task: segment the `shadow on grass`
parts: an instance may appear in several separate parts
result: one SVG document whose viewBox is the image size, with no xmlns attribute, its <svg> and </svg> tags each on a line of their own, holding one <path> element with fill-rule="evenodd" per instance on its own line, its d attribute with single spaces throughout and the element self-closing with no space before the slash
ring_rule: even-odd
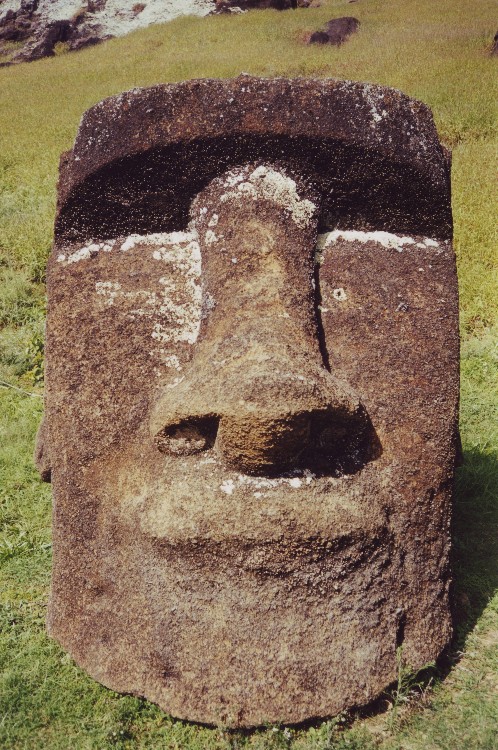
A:
<svg viewBox="0 0 498 750">
<path fill-rule="evenodd" d="M 456 488 L 453 518 L 453 579 L 452 604 L 455 633 L 452 650 L 458 651 L 463 648 L 467 635 L 472 631 L 481 615 L 498 588 L 498 462 L 493 454 L 474 449 L 464 452 L 464 463 L 457 472 Z"/>
</svg>

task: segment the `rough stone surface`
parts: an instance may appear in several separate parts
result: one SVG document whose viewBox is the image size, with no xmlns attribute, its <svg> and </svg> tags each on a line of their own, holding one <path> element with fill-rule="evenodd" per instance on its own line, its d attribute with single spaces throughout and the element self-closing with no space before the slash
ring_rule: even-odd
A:
<svg viewBox="0 0 498 750">
<path fill-rule="evenodd" d="M 437 657 L 449 640 L 449 531 L 458 411 L 458 329 L 456 271 L 452 248 L 448 156 L 440 146 L 429 109 L 393 90 L 349 82 L 242 78 L 224 81 L 204 80 L 128 92 L 100 103 L 84 114 L 74 148 L 62 158 L 55 240 L 48 268 L 47 386 L 45 422 L 37 446 L 38 466 L 54 491 L 54 561 L 48 630 L 93 677 L 113 689 L 147 697 L 176 717 L 216 724 L 247 726 L 328 716 L 375 698 L 397 677 L 397 648 L 414 669 Z"/>
<path fill-rule="evenodd" d="M 339 17 L 326 23 L 325 30 L 314 32 L 309 39 L 309 43 L 328 44 L 339 46 L 349 39 L 350 36 L 357 31 L 360 25 L 359 20 L 353 17 Z"/>
<path fill-rule="evenodd" d="M 317 31 L 312 33 L 309 37 L 308 42 L 310 44 L 328 44 L 330 41 L 328 34 L 324 31 Z"/>
<path fill-rule="evenodd" d="M 59 42 L 67 42 L 73 34 L 74 26 L 70 21 L 63 20 L 52 22 L 35 34 L 34 38 L 27 44 L 23 48 L 15 57 L 15 61 L 20 62 L 25 62 L 32 61 L 53 55 L 55 45 Z"/>
<path fill-rule="evenodd" d="M 326 30 L 330 40 L 330 43 L 339 46 L 346 41 L 354 33 L 358 30 L 360 24 L 359 20 L 354 17 L 340 17 L 329 21 L 326 25 Z"/>
</svg>

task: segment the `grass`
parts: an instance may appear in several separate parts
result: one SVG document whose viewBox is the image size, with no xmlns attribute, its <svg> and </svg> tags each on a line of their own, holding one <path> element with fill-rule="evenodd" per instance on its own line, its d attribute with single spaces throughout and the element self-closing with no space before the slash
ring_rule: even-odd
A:
<svg viewBox="0 0 498 750">
<path fill-rule="evenodd" d="M 15 53 L 20 50 L 23 46 L 23 42 L 7 41 L 3 41 L 0 48 L 0 63 L 6 63 L 10 62 Z"/>
<path fill-rule="evenodd" d="M 498 746 L 498 524 L 497 491 L 498 415 L 496 183 L 497 147 L 496 64 L 486 50 L 496 30 L 495 3 L 487 0 L 472 4 L 465 0 L 365 0 L 354 5 L 330 0 L 318 8 L 284 12 L 262 11 L 233 17 L 181 18 L 90 49 L 0 70 L 0 729 L 0 748 L 11 750 L 206 749 L 374 750 L 492 750 Z M 243 72 L 261 75 L 336 77 L 376 82 L 399 88 L 431 105 L 441 138 L 453 151 L 453 207 L 461 299 L 462 379 L 461 429 L 466 462 L 458 473 L 454 526 L 454 591 L 456 634 L 451 652 L 429 677 L 401 672 L 394 690 L 367 713 L 346 715 L 302 729 L 270 727 L 248 734 L 235 734 L 174 721 L 146 702 L 112 693 L 90 680 L 45 634 L 44 623 L 50 571 L 50 488 L 39 481 L 31 461 L 34 436 L 42 411 L 41 359 L 44 310 L 44 267 L 51 242 L 59 154 L 71 146 L 82 112 L 101 98 L 133 87 L 196 77 L 228 77 Z M 361 20 L 360 32 L 341 48 L 303 46 L 301 38 L 333 17 L 353 14 Z"/>
</svg>

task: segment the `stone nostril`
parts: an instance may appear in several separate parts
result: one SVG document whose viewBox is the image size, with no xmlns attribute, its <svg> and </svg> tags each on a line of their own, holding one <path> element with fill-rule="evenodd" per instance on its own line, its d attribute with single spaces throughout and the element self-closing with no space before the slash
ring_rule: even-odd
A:
<svg viewBox="0 0 498 750">
<path fill-rule="evenodd" d="M 352 433 L 356 435 L 356 429 L 358 425 L 350 422 L 329 420 L 327 423 L 323 418 L 313 431 L 314 443 L 317 449 L 327 455 L 331 455 L 339 451 L 346 441 L 350 441 Z"/>
<path fill-rule="evenodd" d="M 370 419 L 364 407 L 360 405 L 353 414 L 341 410 L 318 412 L 313 415 L 308 452 L 303 457 L 308 467 L 320 472 L 335 474 L 349 474 L 357 471 L 369 461 L 379 457 L 383 452 Z"/>
<path fill-rule="evenodd" d="M 213 414 L 200 417 L 190 417 L 166 426 L 155 435 L 155 442 L 159 451 L 173 455 L 180 456 L 192 455 L 212 448 L 215 442 L 218 429 L 219 418 Z"/>
</svg>

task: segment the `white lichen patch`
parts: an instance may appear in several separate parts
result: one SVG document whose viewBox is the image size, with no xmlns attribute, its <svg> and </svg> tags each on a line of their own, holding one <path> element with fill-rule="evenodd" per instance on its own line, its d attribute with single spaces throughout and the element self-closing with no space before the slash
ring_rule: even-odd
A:
<svg viewBox="0 0 498 750">
<path fill-rule="evenodd" d="M 179 231 L 177 232 L 148 235 L 142 238 L 147 244 L 156 246 L 152 257 L 157 260 L 162 260 L 179 264 L 186 269 L 188 264 L 188 266 L 194 269 L 196 273 L 200 274 L 201 254 L 196 231 Z"/>
<path fill-rule="evenodd" d="M 384 91 L 383 91 L 377 87 L 370 84 L 363 84 L 363 91 L 364 99 L 369 106 L 370 107 L 372 120 L 371 127 L 373 127 L 384 119 L 390 115 L 384 106 Z"/>
<path fill-rule="evenodd" d="M 155 293 L 148 290 L 135 290 L 129 291 L 123 290 L 120 282 L 100 281 L 95 283 L 95 289 L 98 295 L 104 297 L 104 304 L 108 306 L 124 302 L 126 304 L 127 312 L 131 317 L 140 316 L 149 316 L 153 311 L 156 306 L 157 297 Z M 137 306 L 135 308 L 130 307 L 130 303 Z"/>
<path fill-rule="evenodd" d="M 138 235 L 130 235 L 121 246 L 121 251 L 125 252 L 134 248 L 136 243 L 139 239 Z"/>
<path fill-rule="evenodd" d="M 339 240 L 343 240 L 349 242 L 359 242 L 364 244 L 372 242 L 378 244 L 387 249 L 393 249 L 398 252 L 402 252 L 405 246 L 414 245 L 423 248 L 438 247 L 439 243 L 435 240 L 430 238 L 424 238 L 421 242 L 417 243 L 413 237 L 402 235 L 398 235 L 384 231 L 368 231 L 335 229 L 335 230 L 318 235 L 317 242 L 316 262 L 320 264 L 323 260 L 323 252 L 329 247 Z"/>
<path fill-rule="evenodd" d="M 116 298 L 121 290 L 121 285 L 117 282 L 106 281 L 104 282 L 96 282 L 95 286 L 96 292 L 100 296 L 104 297 L 104 304 L 111 307 L 114 303 L 115 298 Z"/>
<path fill-rule="evenodd" d="M 228 173 L 224 179 L 224 183 L 225 187 L 232 187 L 238 184 L 244 180 L 244 176 L 241 169 L 237 171 L 235 170 Z"/>
<path fill-rule="evenodd" d="M 137 246 L 144 247 L 152 247 L 156 248 L 154 257 L 158 259 L 164 259 L 164 253 L 170 252 L 183 258 L 187 255 L 200 262 L 200 251 L 197 240 L 197 236 L 195 232 L 178 231 L 169 233 L 153 233 L 145 235 L 131 234 L 122 241 L 115 238 L 98 241 L 91 240 L 70 254 L 60 253 L 57 257 L 57 262 L 69 264 L 93 258 L 102 252 L 109 253 L 114 250 L 125 252 L 132 250 Z"/>
<path fill-rule="evenodd" d="M 302 481 L 299 477 L 290 478 L 288 483 L 290 487 L 296 488 L 300 488 L 302 485 Z"/>
<path fill-rule="evenodd" d="M 242 202 L 248 200 L 266 200 L 271 201 L 286 209 L 297 226 L 304 228 L 309 225 L 317 209 L 316 205 L 310 200 L 301 198 L 298 193 L 296 182 L 284 173 L 269 166 L 262 165 L 251 171 L 250 167 L 245 167 L 229 172 L 223 179 L 223 187 L 230 189 L 221 196 L 222 203 L 230 201 Z"/>
<path fill-rule="evenodd" d="M 170 383 L 166 385 L 166 388 L 170 389 L 175 388 L 182 382 L 183 382 L 185 378 L 186 377 L 182 376 L 178 378 L 176 378 Z"/>
<path fill-rule="evenodd" d="M 62 253 L 57 256 L 57 261 L 61 263 L 70 264 L 89 259 L 96 256 L 101 252 L 111 252 L 114 248 L 116 244 L 116 240 L 108 240 L 103 242 L 94 242 L 92 241 L 73 252 L 67 255 Z"/>
<path fill-rule="evenodd" d="M 199 330 L 201 318 L 202 290 L 200 282 L 201 272 L 201 254 L 196 232 L 174 232 L 169 234 L 147 235 L 140 244 L 155 245 L 152 255 L 153 259 L 167 265 L 171 271 L 170 276 L 162 275 L 159 280 L 162 290 L 155 294 L 152 306 L 151 315 L 155 320 L 151 334 L 154 339 L 161 342 L 180 342 L 195 343 Z M 179 273 L 183 283 L 179 285 L 177 281 Z M 142 309 L 149 311 L 149 307 Z"/>
<path fill-rule="evenodd" d="M 239 474 L 235 479 L 231 478 L 225 479 L 220 486 L 220 489 L 227 494 L 232 495 L 235 490 L 242 489 L 247 489 L 254 490 L 254 497 L 263 497 L 265 493 L 261 490 L 270 490 L 283 485 L 293 489 L 299 489 L 305 486 L 309 486 L 316 478 L 314 474 L 309 470 L 305 470 L 298 475 L 283 477 L 268 478 L 264 477 L 259 477 L 243 474 Z"/>
<path fill-rule="evenodd" d="M 172 354 L 168 354 L 166 350 L 162 349 L 161 348 L 160 353 L 162 356 L 162 362 L 165 367 L 171 368 L 179 371 L 183 370 L 179 359 L 176 355 Z"/>
<path fill-rule="evenodd" d="M 137 248 L 141 252 L 152 247 L 151 262 L 159 262 L 162 274 L 158 279 L 156 289 L 126 289 L 116 280 L 103 280 L 95 282 L 95 290 L 106 307 L 119 306 L 128 319 L 143 318 L 151 319 L 151 337 L 158 342 L 185 342 L 192 344 L 196 341 L 200 327 L 202 299 L 202 291 L 200 283 L 201 269 L 201 255 L 196 233 L 192 232 L 175 232 L 146 235 L 132 235 L 123 242 L 105 243 L 87 245 L 64 259 L 68 263 L 91 257 L 90 251 L 97 253 L 105 247 L 116 248 L 125 253 Z M 180 370 L 181 366 L 177 357 L 160 349 L 164 366 Z"/>
<path fill-rule="evenodd" d="M 332 291 L 332 297 L 337 301 L 341 301 L 339 302 L 345 301 L 347 300 L 347 296 L 345 290 L 341 287 L 337 288 Z"/>
<path fill-rule="evenodd" d="M 176 271 L 181 273 L 184 281 L 181 291 L 171 278 L 164 276 L 159 280 L 163 287 L 162 298 L 158 311 L 160 316 L 167 319 L 168 325 L 156 321 L 152 336 L 156 339 L 163 342 L 172 341 L 182 341 L 192 344 L 197 340 L 201 319 L 202 298 L 201 277 L 201 254 L 197 236 L 195 232 L 179 232 L 168 235 L 167 242 L 163 242 L 161 248 L 154 251 L 153 258 L 169 265 Z"/>
<path fill-rule="evenodd" d="M 217 242 L 218 238 L 214 231 L 210 230 L 208 230 L 205 234 L 205 244 L 210 245 L 216 242 Z"/>
<path fill-rule="evenodd" d="M 196 279 L 186 279 L 189 294 L 185 298 L 183 289 L 180 299 L 176 299 L 178 291 L 178 287 L 173 280 L 167 277 L 161 277 L 158 282 L 163 286 L 163 293 L 157 296 L 157 302 L 155 308 L 155 314 L 165 322 L 156 322 L 151 335 L 155 339 L 162 342 L 174 341 L 179 342 L 195 343 L 199 332 L 201 317 L 202 290 Z"/>
</svg>

